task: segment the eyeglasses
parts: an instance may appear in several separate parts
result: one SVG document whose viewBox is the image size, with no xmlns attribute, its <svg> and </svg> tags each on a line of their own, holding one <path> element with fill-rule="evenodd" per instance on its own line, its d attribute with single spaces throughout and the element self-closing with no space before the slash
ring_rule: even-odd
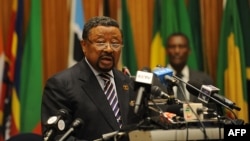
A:
<svg viewBox="0 0 250 141">
<path fill-rule="evenodd" d="M 104 42 L 106 43 L 98 42 L 92 42 L 91 40 L 87 39 L 88 42 L 92 44 L 100 50 L 104 49 L 108 46 L 109 46 L 114 50 L 118 50 L 122 48 L 123 46 L 123 44 L 116 43 L 112 43 L 106 42 L 108 43 Z"/>
</svg>

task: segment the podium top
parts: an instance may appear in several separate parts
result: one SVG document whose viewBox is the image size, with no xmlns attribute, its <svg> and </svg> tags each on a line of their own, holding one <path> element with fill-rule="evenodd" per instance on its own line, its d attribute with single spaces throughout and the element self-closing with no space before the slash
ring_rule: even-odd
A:
<svg viewBox="0 0 250 141">
<path fill-rule="evenodd" d="M 140 130 L 136 130 L 129 133 L 129 137 L 130 141 L 136 141 L 140 140 L 147 141 L 164 141 L 187 140 L 205 140 L 205 138 L 204 134 L 202 130 L 198 128 L 188 128 L 184 129 L 179 129 L 163 130 L 159 129 L 147 131 Z M 222 128 L 206 128 L 206 132 L 208 139 L 208 140 L 219 139 L 224 139 L 224 129 Z"/>
</svg>

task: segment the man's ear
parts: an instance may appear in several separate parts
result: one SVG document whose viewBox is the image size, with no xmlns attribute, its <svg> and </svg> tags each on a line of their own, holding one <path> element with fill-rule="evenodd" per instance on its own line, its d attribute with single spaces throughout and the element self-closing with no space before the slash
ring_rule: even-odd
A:
<svg viewBox="0 0 250 141">
<path fill-rule="evenodd" d="M 85 54 L 86 42 L 85 40 L 81 40 L 80 42 L 83 53 Z"/>
</svg>

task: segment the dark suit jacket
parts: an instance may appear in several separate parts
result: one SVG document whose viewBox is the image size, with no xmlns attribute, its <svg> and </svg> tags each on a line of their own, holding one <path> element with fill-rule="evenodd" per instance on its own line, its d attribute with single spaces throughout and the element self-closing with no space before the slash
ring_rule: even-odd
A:
<svg viewBox="0 0 250 141">
<path fill-rule="evenodd" d="M 205 73 L 200 71 L 190 70 L 190 78 L 189 80 L 200 82 L 201 84 L 208 85 L 214 85 L 214 82 L 210 76 Z M 224 115 L 223 108 L 220 104 L 216 102 L 211 99 L 210 99 L 208 103 L 205 103 L 200 100 L 195 96 L 191 94 L 190 95 L 190 101 L 194 102 L 201 103 L 206 107 L 213 109 L 217 111 L 218 115 Z"/>
<path fill-rule="evenodd" d="M 44 89 L 42 101 L 42 125 L 43 133 L 46 129 L 46 122 L 48 118 L 56 114 L 59 109 L 64 109 L 68 111 L 71 117 L 66 121 L 73 122 L 71 121 L 77 118 L 81 118 L 84 122 L 84 125 L 80 129 L 76 130 L 74 136 L 80 139 L 92 140 L 100 138 L 104 134 L 119 130 L 119 126 L 107 99 L 93 72 L 91 70 L 84 59 L 78 63 L 70 68 L 63 71 L 59 73 L 48 79 Z M 123 125 L 128 125 L 132 123 L 137 116 L 133 115 L 132 108 L 129 104 L 130 101 L 135 98 L 134 92 L 132 86 L 133 86 L 129 77 L 125 75 L 121 72 L 116 69 L 113 69 L 114 76 L 118 97 L 122 120 Z M 67 122 L 67 126 L 71 125 Z"/>
</svg>

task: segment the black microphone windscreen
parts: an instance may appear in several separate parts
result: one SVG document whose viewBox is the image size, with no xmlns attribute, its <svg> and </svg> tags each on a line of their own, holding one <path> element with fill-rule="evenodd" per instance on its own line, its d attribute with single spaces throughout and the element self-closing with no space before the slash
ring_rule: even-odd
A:
<svg viewBox="0 0 250 141">
<path fill-rule="evenodd" d="M 151 89 L 151 93 L 156 97 L 160 96 L 161 95 L 161 91 L 160 87 L 156 86 L 152 86 Z"/>
<path fill-rule="evenodd" d="M 72 124 L 72 127 L 77 128 L 81 126 L 83 126 L 84 122 L 82 119 L 78 118 L 74 120 Z"/>
<path fill-rule="evenodd" d="M 197 81 L 193 81 L 193 79 L 191 82 L 191 80 L 186 83 L 189 85 L 186 85 L 186 89 L 190 92 L 189 93 L 198 97 L 200 90 L 202 86 L 202 84 L 201 83 Z"/>
<path fill-rule="evenodd" d="M 64 109 L 60 109 L 57 113 L 57 115 L 60 115 L 65 116 L 69 115 L 68 111 Z"/>
<path fill-rule="evenodd" d="M 165 111 L 169 112 L 174 113 L 179 116 L 183 116 L 183 105 L 181 104 L 173 104 L 171 105 L 167 105 Z"/>
</svg>

